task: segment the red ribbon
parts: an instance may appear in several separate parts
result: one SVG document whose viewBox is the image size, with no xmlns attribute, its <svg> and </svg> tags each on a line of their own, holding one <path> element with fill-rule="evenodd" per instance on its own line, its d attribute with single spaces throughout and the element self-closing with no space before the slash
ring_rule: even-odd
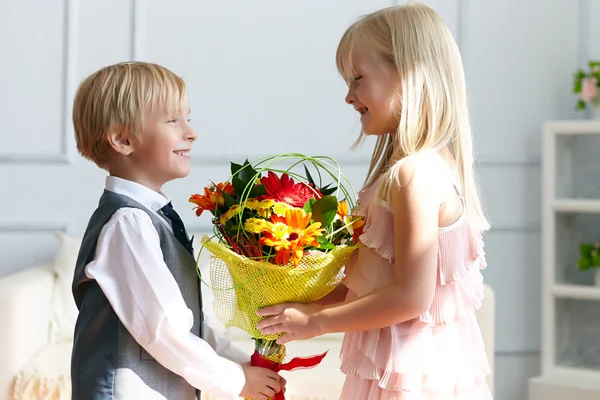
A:
<svg viewBox="0 0 600 400">
<path fill-rule="evenodd" d="M 327 351 L 319 355 L 304 357 L 295 357 L 286 363 L 280 364 L 264 357 L 255 351 L 251 357 L 251 365 L 268 369 L 277 372 L 282 371 L 292 371 L 298 369 L 305 369 L 312 368 L 320 364 L 323 359 L 326 355 Z M 275 394 L 274 400 L 286 400 L 283 391 Z"/>
</svg>

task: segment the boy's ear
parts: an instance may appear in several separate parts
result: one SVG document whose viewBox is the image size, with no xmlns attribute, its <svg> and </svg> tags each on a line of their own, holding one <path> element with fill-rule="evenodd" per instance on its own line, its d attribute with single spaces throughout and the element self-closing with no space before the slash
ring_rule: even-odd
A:
<svg viewBox="0 0 600 400">
<path fill-rule="evenodd" d="M 124 155 L 130 155 L 134 150 L 134 146 L 133 142 L 129 137 L 127 133 L 124 129 L 117 128 L 111 131 L 107 135 L 107 139 L 111 147 L 117 152 Z"/>
</svg>

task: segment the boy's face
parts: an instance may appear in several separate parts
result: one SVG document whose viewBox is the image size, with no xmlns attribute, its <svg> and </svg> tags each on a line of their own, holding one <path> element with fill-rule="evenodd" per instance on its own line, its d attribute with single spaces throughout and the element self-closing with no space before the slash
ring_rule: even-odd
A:
<svg viewBox="0 0 600 400">
<path fill-rule="evenodd" d="M 165 106 L 156 107 L 145 114 L 140 143 L 136 144 L 130 156 L 135 168 L 138 182 L 143 184 L 155 190 L 160 190 L 163 184 L 169 181 L 187 176 L 190 172 L 191 166 L 190 153 L 193 143 L 197 139 L 197 134 L 190 124 L 190 110 L 187 100 L 184 100 L 177 111 L 171 111 Z"/>
</svg>

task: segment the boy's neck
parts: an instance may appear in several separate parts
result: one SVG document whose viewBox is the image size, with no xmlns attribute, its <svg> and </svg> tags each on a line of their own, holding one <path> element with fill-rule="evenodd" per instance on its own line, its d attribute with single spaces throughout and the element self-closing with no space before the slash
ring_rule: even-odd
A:
<svg viewBox="0 0 600 400">
<path fill-rule="evenodd" d="M 124 173 L 124 171 L 117 171 L 113 169 L 108 169 L 110 176 L 116 177 L 122 179 L 137 183 L 150 189 L 158 193 L 162 193 L 162 188 L 163 184 L 157 183 L 151 179 L 145 177 L 141 174 L 129 173 Z"/>
</svg>

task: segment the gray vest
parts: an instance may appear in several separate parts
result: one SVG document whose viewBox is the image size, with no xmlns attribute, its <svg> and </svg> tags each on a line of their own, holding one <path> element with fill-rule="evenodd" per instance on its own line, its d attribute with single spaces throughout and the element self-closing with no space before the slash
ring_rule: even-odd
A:
<svg viewBox="0 0 600 400">
<path fill-rule="evenodd" d="M 194 314 L 194 325 L 191 332 L 201 337 L 203 325 L 200 287 L 194 258 L 179 242 L 158 216 L 131 198 L 105 190 L 97 208 L 90 220 L 84 236 L 76 264 L 72 289 L 79 312 L 75 328 L 71 365 L 72 389 L 72 399 L 77 400 L 124 399 L 161 399 L 191 400 L 199 397 L 199 391 L 189 385 L 185 379 L 162 366 L 137 343 L 121 323 L 96 281 L 87 278 L 84 271 L 87 264 L 94 259 L 98 237 L 103 227 L 118 209 L 128 207 L 141 209 L 149 215 L 159 236 L 164 260 L 178 285 L 186 304 Z"/>
</svg>

